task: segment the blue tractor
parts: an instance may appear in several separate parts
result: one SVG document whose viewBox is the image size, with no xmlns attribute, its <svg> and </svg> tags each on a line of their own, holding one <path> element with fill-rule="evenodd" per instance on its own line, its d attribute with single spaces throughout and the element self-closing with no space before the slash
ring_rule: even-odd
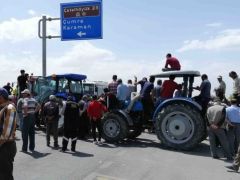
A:
<svg viewBox="0 0 240 180">
<path fill-rule="evenodd" d="M 183 89 L 181 97 L 168 99 L 162 102 L 156 107 L 151 121 L 147 121 L 143 119 L 143 110 L 142 106 L 140 102 L 135 103 L 134 108 L 128 113 L 127 111 L 120 109 L 114 110 L 106 114 L 102 120 L 103 136 L 104 139 L 109 142 L 118 142 L 124 139 L 129 138 L 135 138 L 141 134 L 145 130 L 143 129 L 149 128 L 149 125 L 154 128 L 158 138 L 161 142 L 165 146 L 180 150 L 189 150 L 193 148 L 203 140 L 206 136 L 206 125 L 201 106 L 197 102 L 193 100 L 192 95 L 194 78 L 200 76 L 200 72 L 196 71 L 171 71 L 155 75 L 151 75 L 157 78 L 169 78 L 170 75 L 173 75 L 177 78 L 183 78 Z"/>
<path fill-rule="evenodd" d="M 45 77 L 35 77 L 35 80 L 33 84 L 32 92 L 35 98 L 41 105 L 42 106 L 47 102 L 50 95 L 55 95 L 58 99 L 60 111 L 61 112 L 62 105 L 69 95 L 73 96 L 74 97 L 76 102 L 78 102 L 83 94 L 83 87 L 82 83 L 87 77 L 86 75 L 78 74 L 53 74 L 53 75 Z M 59 131 L 61 131 L 63 127 L 63 115 L 60 114 L 59 125 Z M 41 113 L 39 119 L 41 124 L 44 124 L 43 120 L 41 117 Z"/>
</svg>

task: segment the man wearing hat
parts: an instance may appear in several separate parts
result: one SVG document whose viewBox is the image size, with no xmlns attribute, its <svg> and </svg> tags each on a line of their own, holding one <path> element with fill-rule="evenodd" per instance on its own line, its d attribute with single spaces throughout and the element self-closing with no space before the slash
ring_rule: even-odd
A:
<svg viewBox="0 0 240 180">
<path fill-rule="evenodd" d="M 219 86 L 213 90 L 215 90 L 215 91 L 221 99 L 224 99 L 225 98 L 226 86 L 225 82 L 222 80 L 222 76 L 220 74 L 217 78 L 218 82 L 219 82 Z"/>
<path fill-rule="evenodd" d="M 59 147 L 58 142 L 58 128 L 59 112 L 59 108 L 56 97 L 54 95 L 50 95 L 49 97 L 49 101 L 44 105 L 43 110 L 43 116 L 46 122 L 46 134 L 47 146 L 50 146 L 50 135 L 51 131 L 53 132 L 54 142 L 54 147 L 57 148 Z"/>
<path fill-rule="evenodd" d="M 22 134 L 22 138 L 23 142 L 22 149 L 23 152 L 27 152 L 28 146 L 28 136 L 30 141 L 29 148 L 30 151 L 34 151 L 35 147 L 35 113 L 39 111 L 40 110 L 40 106 L 35 99 L 31 97 L 31 94 L 29 90 L 27 89 L 26 89 L 20 93 L 24 96 L 23 103 L 23 108 L 22 106 L 23 115 Z"/>
<path fill-rule="evenodd" d="M 14 105 L 9 102 L 8 97 L 8 93 L 4 88 L 0 88 L 0 179 L 3 180 L 13 180 L 13 163 L 16 152 L 15 134 L 16 126 L 16 110 Z"/>
</svg>

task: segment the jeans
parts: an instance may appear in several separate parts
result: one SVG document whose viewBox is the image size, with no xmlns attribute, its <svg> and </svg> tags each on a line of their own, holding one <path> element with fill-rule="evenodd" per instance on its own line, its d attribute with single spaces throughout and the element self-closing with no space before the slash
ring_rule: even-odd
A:
<svg viewBox="0 0 240 180">
<path fill-rule="evenodd" d="M 235 126 L 234 127 L 230 127 L 230 125 L 227 132 L 228 141 L 229 139 L 230 149 L 233 154 L 235 154 L 237 152 L 239 144 L 240 144 L 240 123 L 231 123 Z"/>
<path fill-rule="evenodd" d="M 13 142 L 7 142 L 0 146 L 0 179 L 3 180 L 13 180 L 13 164 L 15 155 L 17 150 L 15 141 L 11 141 Z"/>
<path fill-rule="evenodd" d="M 35 147 L 35 127 L 34 129 L 35 123 L 35 115 L 33 114 L 28 114 L 27 116 L 23 117 L 23 121 L 22 134 L 22 138 L 23 142 L 22 149 L 23 151 L 27 151 L 28 145 L 28 137 L 30 142 L 29 146 L 29 149 L 33 151 Z"/>
<path fill-rule="evenodd" d="M 94 141 L 96 141 L 96 127 L 98 131 L 98 141 L 102 140 L 101 139 L 101 119 L 97 119 L 97 120 L 94 121 L 94 120 L 91 121 L 92 129 L 92 133 Z"/>
</svg>

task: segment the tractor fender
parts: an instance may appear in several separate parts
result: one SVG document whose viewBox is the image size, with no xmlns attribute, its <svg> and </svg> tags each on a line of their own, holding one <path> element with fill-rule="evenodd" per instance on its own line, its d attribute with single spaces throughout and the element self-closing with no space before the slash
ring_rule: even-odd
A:
<svg viewBox="0 0 240 180">
<path fill-rule="evenodd" d="M 202 109 L 201 105 L 200 105 L 196 102 L 194 101 L 190 98 L 170 98 L 172 99 L 168 99 L 159 104 L 156 109 L 153 116 L 153 121 L 155 122 L 156 117 L 157 115 L 162 109 L 163 108 L 168 105 L 171 104 L 178 102 L 182 102 L 183 103 L 188 104 L 193 107 L 194 107 L 199 111 L 203 110 Z"/>
<path fill-rule="evenodd" d="M 129 114 L 124 111 L 120 109 L 114 109 L 116 110 L 112 110 L 111 113 L 114 113 L 119 115 L 123 117 L 124 117 L 124 118 L 127 122 L 129 126 L 133 126 L 133 122 L 132 118 L 128 115 Z"/>
</svg>

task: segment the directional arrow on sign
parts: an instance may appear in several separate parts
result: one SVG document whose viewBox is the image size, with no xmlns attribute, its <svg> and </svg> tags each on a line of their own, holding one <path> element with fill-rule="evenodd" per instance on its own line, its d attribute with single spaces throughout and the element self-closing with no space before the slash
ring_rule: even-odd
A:
<svg viewBox="0 0 240 180">
<path fill-rule="evenodd" d="M 86 32 L 79 31 L 81 32 L 77 33 L 77 35 L 81 37 L 86 35 Z"/>
</svg>

